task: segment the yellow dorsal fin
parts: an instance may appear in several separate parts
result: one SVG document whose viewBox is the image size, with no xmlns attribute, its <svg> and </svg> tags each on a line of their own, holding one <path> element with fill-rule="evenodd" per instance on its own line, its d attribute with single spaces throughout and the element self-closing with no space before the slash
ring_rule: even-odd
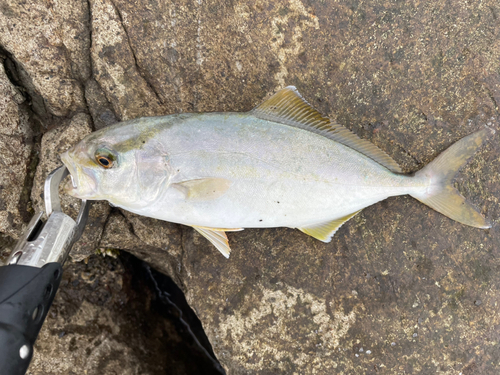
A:
<svg viewBox="0 0 500 375">
<path fill-rule="evenodd" d="M 231 250 L 229 246 L 227 237 L 224 231 L 220 229 L 213 228 L 201 227 L 193 226 L 193 228 L 214 245 L 224 256 L 224 257 L 229 258 Z"/>
<path fill-rule="evenodd" d="M 324 117 L 307 102 L 300 94 L 294 86 L 288 86 L 275 94 L 270 98 L 252 110 L 251 113 L 255 116 L 259 118 L 280 123 L 310 131 L 324 136 L 347 146 L 359 152 L 372 159 L 393 172 L 402 173 L 401 168 L 392 158 L 369 141 L 360 138 L 348 129 L 336 123 L 332 123 L 328 118 Z"/>
<path fill-rule="evenodd" d="M 313 225 L 307 227 L 297 228 L 304 233 L 326 243 L 330 242 L 333 236 L 340 227 L 351 218 L 357 214 L 360 210 L 353 213 L 338 219 Z"/>
</svg>

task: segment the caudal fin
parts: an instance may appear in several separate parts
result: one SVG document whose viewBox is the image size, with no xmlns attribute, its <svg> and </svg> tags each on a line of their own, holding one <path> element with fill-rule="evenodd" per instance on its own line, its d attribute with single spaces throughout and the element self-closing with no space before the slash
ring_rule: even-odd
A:
<svg viewBox="0 0 500 375">
<path fill-rule="evenodd" d="M 415 178 L 430 179 L 430 184 L 425 193 L 419 194 L 412 194 L 413 197 L 437 211 L 454 220 L 467 225 L 479 228 L 490 228 L 491 224 L 470 204 L 466 200 L 452 184 L 453 177 L 457 172 L 476 151 L 479 147 L 490 135 L 496 132 L 488 127 L 482 130 L 465 137 L 455 143 L 442 153 L 434 160 L 420 171 L 415 174 Z"/>
</svg>

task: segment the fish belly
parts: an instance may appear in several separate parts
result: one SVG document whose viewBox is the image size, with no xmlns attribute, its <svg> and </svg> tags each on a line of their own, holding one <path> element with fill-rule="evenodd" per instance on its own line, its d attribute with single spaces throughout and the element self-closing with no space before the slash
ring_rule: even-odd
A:
<svg viewBox="0 0 500 375">
<path fill-rule="evenodd" d="M 215 114 L 194 114 L 166 130 L 159 137 L 168 152 L 169 166 L 174 173 L 166 187 L 153 203 L 140 209 L 132 209 L 136 213 L 183 224 L 220 228 L 300 227 L 336 219 L 357 211 L 390 196 L 413 193 L 425 188 L 410 177 L 395 174 L 367 157 L 348 147 L 319 135 L 297 128 L 256 118 L 248 114 Z M 231 186 L 224 194 L 212 200 L 194 201 L 187 199 L 184 193 L 175 187 L 175 183 L 204 178 L 220 178 L 229 180 Z"/>
</svg>

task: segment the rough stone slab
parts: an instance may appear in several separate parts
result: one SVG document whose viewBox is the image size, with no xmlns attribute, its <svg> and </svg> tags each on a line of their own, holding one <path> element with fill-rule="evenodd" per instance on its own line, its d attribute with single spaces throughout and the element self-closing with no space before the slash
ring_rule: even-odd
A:
<svg viewBox="0 0 500 375">
<path fill-rule="evenodd" d="M 27 209 L 27 197 L 23 198 L 31 155 L 33 148 L 33 134 L 29 125 L 29 116 L 26 108 L 21 106 L 25 99 L 11 83 L 7 77 L 3 65 L 0 64 L 0 164 L 0 231 L 6 235 L 17 239 L 24 222 L 29 219 Z M 1 242 L 9 242 L 7 238 Z"/>
<path fill-rule="evenodd" d="M 150 116 L 162 114 L 161 105 L 153 90 L 149 87 L 147 82 L 142 78 L 137 68 L 135 57 L 130 45 L 126 31 L 123 27 L 120 14 L 111 0 L 91 0 L 92 26 L 92 43 L 91 52 L 95 78 L 104 91 L 108 100 L 112 103 L 114 110 L 122 120 L 132 119 L 141 116 Z"/>
<path fill-rule="evenodd" d="M 182 285 L 182 279 L 180 279 L 180 272 L 182 268 L 182 262 L 183 250 L 181 244 L 181 230 L 178 225 L 136 215 L 126 211 L 122 211 L 115 209 L 110 215 L 106 223 L 102 237 L 99 242 L 99 248 L 105 251 L 108 249 L 121 249 L 131 253 L 150 264 L 154 264 L 155 268 L 168 275 L 174 279 L 177 284 Z"/>
<path fill-rule="evenodd" d="M 201 374 L 220 374 L 213 366 L 213 360 L 207 357 L 205 352 L 193 342 L 191 335 L 193 331 L 198 332 L 195 326 L 190 334 L 182 325 L 178 311 L 173 306 L 183 309 L 172 295 L 169 301 L 175 305 L 168 305 L 160 301 L 144 276 L 137 269 L 140 265 L 133 267 L 122 262 L 123 258 L 117 259 L 93 255 L 84 262 L 66 264 L 64 271 L 61 286 L 35 345 L 35 353 L 27 375 L 65 374 L 134 375 L 164 375 L 167 368 L 170 373 L 178 375 Z M 187 324 L 191 323 L 188 314 L 184 314 L 183 321 Z M 135 271 L 134 278 L 129 275 Z"/>
<path fill-rule="evenodd" d="M 86 1 L 70 1 L 50 2 L 9 0 L 3 1 L 0 13 L 0 45 L 12 54 L 19 67 L 26 73 L 22 78 L 24 84 L 32 97 L 41 95 L 43 102 L 38 105 L 37 110 L 41 116 L 47 113 L 58 116 L 65 116 L 75 111 L 85 109 L 85 102 L 81 85 L 78 81 L 87 79 L 90 74 L 90 62 L 88 54 L 89 39 L 88 18 L 88 5 Z"/>
<path fill-rule="evenodd" d="M 114 113 L 111 105 L 106 98 L 105 94 L 97 82 L 93 79 L 89 79 L 86 83 L 85 90 L 85 96 L 93 122 L 95 130 L 98 130 L 107 126 L 115 123 L 118 121 Z"/>
</svg>

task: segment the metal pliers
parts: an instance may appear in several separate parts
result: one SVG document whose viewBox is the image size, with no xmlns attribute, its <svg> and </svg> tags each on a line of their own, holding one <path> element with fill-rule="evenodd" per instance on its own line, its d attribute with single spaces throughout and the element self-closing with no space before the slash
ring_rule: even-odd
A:
<svg viewBox="0 0 500 375">
<path fill-rule="evenodd" d="M 90 203 L 83 200 L 76 221 L 62 212 L 58 192 L 59 183 L 70 173 L 64 165 L 51 172 L 45 182 L 44 191 L 45 211 L 47 215 L 47 222 L 42 221 L 43 211 L 37 212 L 14 248 L 5 266 L 0 267 L 0 375 L 25 375 L 33 354 L 33 347 L 61 281 L 62 267 L 73 245 L 80 237 L 87 221 Z"/>
</svg>

